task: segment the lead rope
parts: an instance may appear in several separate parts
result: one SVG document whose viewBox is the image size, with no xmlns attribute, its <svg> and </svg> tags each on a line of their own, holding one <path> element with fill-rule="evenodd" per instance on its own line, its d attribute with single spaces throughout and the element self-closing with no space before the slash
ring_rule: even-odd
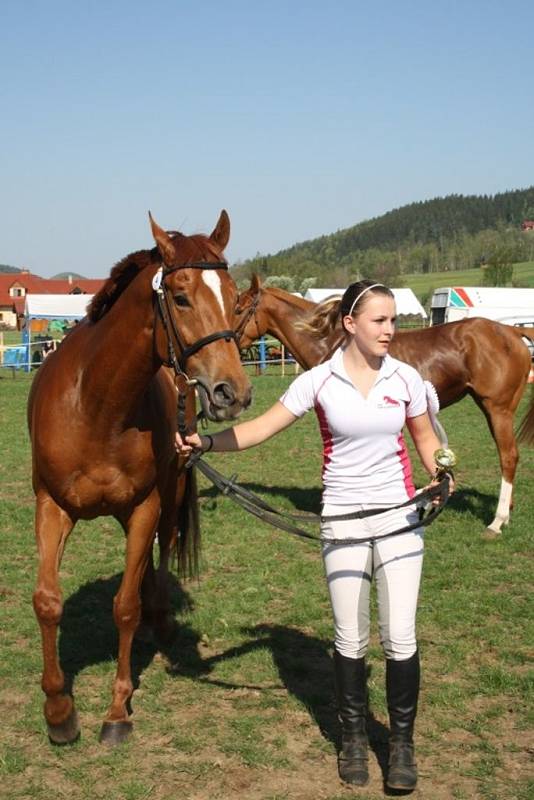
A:
<svg viewBox="0 0 534 800">
<path fill-rule="evenodd" d="M 273 526 L 294 535 L 332 545 L 353 545 L 386 538 L 427 526 L 433 522 L 443 510 L 449 498 L 449 474 L 443 473 L 437 484 L 416 494 L 416 496 L 394 507 L 364 510 L 343 515 L 323 516 L 311 513 L 296 514 L 277 510 L 253 493 L 238 484 L 234 474 L 229 480 L 201 458 L 201 451 L 195 451 L 186 464 L 186 468 L 197 467 L 221 492 L 253 515 Z M 420 518 L 415 522 L 394 531 L 371 537 L 335 539 L 321 537 L 303 530 L 294 524 L 294 520 L 307 523 L 316 523 L 322 521 L 351 520 L 369 517 L 406 507 L 412 505 L 419 506 Z M 440 502 L 438 506 L 428 505 L 435 498 L 439 498 Z"/>
</svg>

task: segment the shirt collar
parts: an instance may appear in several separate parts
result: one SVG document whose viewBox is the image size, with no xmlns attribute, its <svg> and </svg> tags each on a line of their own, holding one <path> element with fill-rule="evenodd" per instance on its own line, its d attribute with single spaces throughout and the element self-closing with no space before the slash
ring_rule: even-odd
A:
<svg viewBox="0 0 534 800">
<path fill-rule="evenodd" d="M 332 373 L 352 383 L 345 369 L 343 361 L 343 355 L 344 349 L 341 345 L 334 353 L 330 361 L 330 369 Z M 399 362 L 388 354 L 383 357 L 382 363 L 377 378 L 377 382 L 384 378 L 389 378 L 396 372 L 399 366 Z"/>
<path fill-rule="evenodd" d="M 383 359 L 381 367 L 379 372 L 378 381 L 382 378 L 389 378 L 398 370 L 399 366 L 399 362 L 388 354 L 387 353 Z"/>
</svg>

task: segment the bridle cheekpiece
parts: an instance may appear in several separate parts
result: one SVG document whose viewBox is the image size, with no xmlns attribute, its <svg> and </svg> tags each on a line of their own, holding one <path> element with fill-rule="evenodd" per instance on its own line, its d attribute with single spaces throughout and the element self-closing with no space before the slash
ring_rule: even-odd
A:
<svg viewBox="0 0 534 800">
<path fill-rule="evenodd" d="M 152 287 L 154 291 L 160 317 L 167 337 L 168 349 L 168 361 L 164 364 L 173 368 L 177 376 L 184 376 L 188 385 L 194 385 L 196 381 L 189 379 L 185 371 L 187 360 L 205 346 L 220 339 L 224 339 L 228 342 L 234 340 L 237 347 L 237 337 L 235 331 L 229 329 L 216 332 L 200 338 L 190 346 L 184 344 L 171 309 L 171 303 L 169 287 L 165 284 L 168 275 L 179 270 L 190 269 L 206 270 L 221 269 L 227 270 L 229 265 L 225 262 L 208 262 L 200 261 L 176 266 L 166 269 L 161 265 L 152 278 Z M 177 356 L 174 346 L 173 339 L 181 353 Z"/>
</svg>

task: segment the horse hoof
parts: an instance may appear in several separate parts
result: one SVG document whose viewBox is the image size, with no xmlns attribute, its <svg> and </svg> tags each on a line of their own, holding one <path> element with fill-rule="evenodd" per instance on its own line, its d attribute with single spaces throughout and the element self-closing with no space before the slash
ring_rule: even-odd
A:
<svg viewBox="0 0 534 800">
<path fill-rule="evenodd" d="M 99 742 L 112 746 L 122 743 L 128 739 L 132 731 L 133 727 L 132 723 L 128 721 L 123 721 L 113 722 L 105 721 L 102 726 L 99 738 Z"/>
<path fill-rule="evenodd" d="M 56 745 L 65 745 L 74 743 L 80 736 L 80 727 L 76 710 L 73 708 L 69 716 L 64 722 L 56 725 L 47 723 L 48 735 L 51 742 Z"/>
<path fill-rule="evenodd" d="M 484 540 L 490 541 L 498 539 L 501 535 L 501 531 L 497 531 L 493 529 L 488 527 L 484 531 L 480 537 Z"/>
</svg>

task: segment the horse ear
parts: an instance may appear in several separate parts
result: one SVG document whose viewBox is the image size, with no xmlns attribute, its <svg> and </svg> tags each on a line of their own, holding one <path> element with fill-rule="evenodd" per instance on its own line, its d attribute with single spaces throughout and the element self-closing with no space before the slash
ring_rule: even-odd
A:
<svg viewBox="0 0 534 800">
<path fill-rule="evenodd" d="M 170 266 L 174 263 L 175 255 L 175 250 L 172 239 L 168 235 L 154 220 L 149 210 L 149 218 L 153 236 L 164 263 L 166 266 Z"/>
<path fill-rule="evenodd" d="M 219 219 L 215 228 L 210 236 L 210 240 L 217 244 L 220 250 L 224 251 L 228 243 L 230 236 L 230 220 L 227 212 L 223 209 L 221 212 Z"/>
<path fill-rule="evenodd" d="M 254 273 L 251 278 L 251 282 L 250 289 L 255 295 L 261 290 L 262 284 L 260 276 L 256 273 Z"/>
</svg>

